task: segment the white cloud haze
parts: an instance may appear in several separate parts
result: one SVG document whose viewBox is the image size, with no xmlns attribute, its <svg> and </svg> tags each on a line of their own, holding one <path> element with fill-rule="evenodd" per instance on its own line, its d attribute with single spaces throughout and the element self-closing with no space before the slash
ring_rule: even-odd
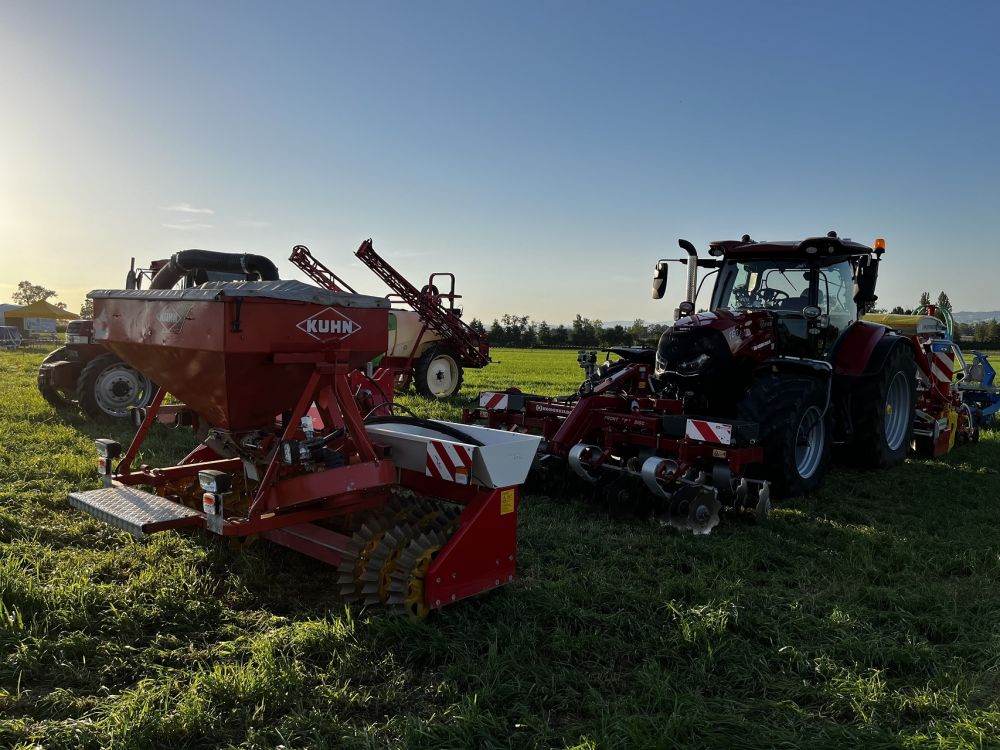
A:
<svg viewBox="0 0 1000 750">
<path fill-rule="evenodd" d="M 215 214 L 214 210 L 206 208 L 197 208 L 188 203 L 184 202 L 168 206 L 161 207 L 161 210 L 183 213 L 206 214 Z"/>
</svg>

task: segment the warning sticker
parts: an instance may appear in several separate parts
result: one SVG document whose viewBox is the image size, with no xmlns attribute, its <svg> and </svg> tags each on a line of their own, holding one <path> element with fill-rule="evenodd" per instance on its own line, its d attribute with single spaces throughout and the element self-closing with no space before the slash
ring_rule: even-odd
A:
<svg viewBox="0 0 1000 750">
<path fill-rule="evenodd" d="M 501 492 L 500 515 L 506 515 L 514 512 L 515 508 L 516 491 L 513 489 L 508 489 Z"/>
</svg>

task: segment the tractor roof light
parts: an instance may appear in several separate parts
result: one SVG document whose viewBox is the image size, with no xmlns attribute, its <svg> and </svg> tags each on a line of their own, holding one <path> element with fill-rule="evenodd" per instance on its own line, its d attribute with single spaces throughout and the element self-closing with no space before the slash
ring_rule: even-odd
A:
<svg viewBox="0 0 1000 750">
<path fill-rule="evenodd" d="M 803 249 L 805 253 L 810 255 L 814 255 L 818 253 L 818 249 L 814 246 L 810 245 Z"/>
<path fill-rule="evenodd" d="M 877 238 L 874 242 L 874 249 L 877 251 L 885 251 L 886 247 L 884 238 Z"/>
</svg>

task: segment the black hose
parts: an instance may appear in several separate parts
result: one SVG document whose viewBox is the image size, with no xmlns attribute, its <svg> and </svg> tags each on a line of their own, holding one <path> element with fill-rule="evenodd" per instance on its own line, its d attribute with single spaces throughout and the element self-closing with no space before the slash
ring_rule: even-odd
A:
<svg viewBox="0 0 1000 750">
<path fill-rule="evenodd" d="M 414 425 L 452 437 L 465 443 L 480 447 L 485 444 L 465 431 L 448 425 L 417 417 L 394 416 L 372 417 L 365 419 L 365 424 L 388 424 L 397 423 Z"/>
<path fill-rule="evenodd" d="M 365 374 L 365 378 L 376 388 L 383 399 L 383 403 L 380 404 L 373 408 L 365 418 L 367 419 L 372 414 L 379 409 L 384 407 L 388 409 L 389 415 L 392 415 L 395 404 L 387 395 L 377 380 Z M 412 414 L 408 407 L 402 407 L 404 408 Z"/>
<path fill-rule="evenodd" d="M 279 280 L 277 267 L 266 257 L 253 254 L 227 253 L 194 249 L 190 249 L 175 253 L 164 267 L 159 270 L 150 283 L 149 289 L 170 289 L 188 273 L 199 269 L 252 276 L 264 281 Z"/>
</svg>

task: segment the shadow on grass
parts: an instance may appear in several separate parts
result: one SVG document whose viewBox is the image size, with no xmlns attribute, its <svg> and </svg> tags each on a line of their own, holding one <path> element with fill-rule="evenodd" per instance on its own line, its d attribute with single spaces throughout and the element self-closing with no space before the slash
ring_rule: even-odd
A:
<svg viewBox="0 0 1000 750">
<path fill-rule="evenodd" d="M 764 525 L 729 515 L 709 537 L 694 537 L 639 520 L 618 519 L 573 497 L 526 496 L 520 510 L 518 582 L 446 609 L 422 623 L 339 602 L 333 568 L 263 541 L 236 551 L 208 536 L 165 533 L 140 543 L 37 498 L 59 494 L 90 476 L 87 440 L 109 436 L 127 444 L 132 426 L 68 416 L 63 424 L 83 436 L 63 455 L 34 457 L 31 445 L 62 440 L 50 413 L 30 405 L 16 430 L 38 430 L 2 464 L 0 498 L 0 747 L 36 744 L 51 748 L 377 747 L 803 747 L 986 746 L 998 722 L 996 613 L 999 609 L 996 498 L 1000 492 L 995 436 L 936 462 L 915 461 L 879 475 L 834 469 L 820 493 L 780 503 Z M 194 444 L 189 434 L 156 427 L 149 441 L 148 463 L 169 466 Z"/>
</svg>

